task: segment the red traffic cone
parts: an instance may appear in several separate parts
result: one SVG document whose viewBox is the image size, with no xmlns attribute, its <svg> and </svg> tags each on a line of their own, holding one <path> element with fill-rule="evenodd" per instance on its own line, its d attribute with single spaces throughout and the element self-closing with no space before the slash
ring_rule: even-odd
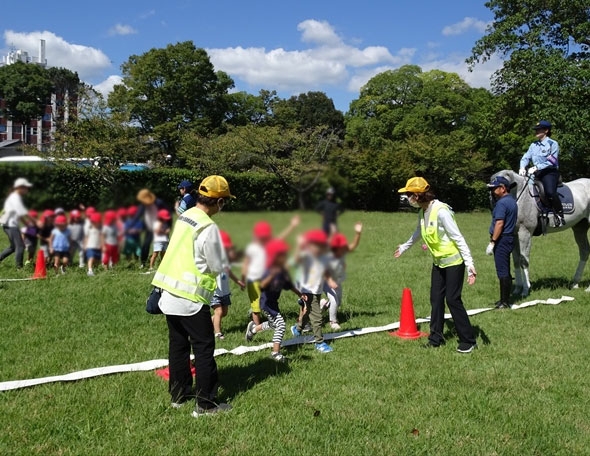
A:
<svg viewBox="0 0 590 456">
<path fill-rule="evenodd" d="M 33 279 L 40 279 L 47 278 L 47 272 L 45 258 L 43 250 L 39 250 L 37 256 L 35 271 L 33 277 Z"/>
<path fill-rule="evenodd" d="M 388 333 L 393 336 L 405 339 L 417 339 L 428 335 L 426 333 L 418 331 L 416 323 L 413 303 L 412 292 L 408 287 L 403 290 L 400 317 L 400 326 L 399 330 Z"/>
</svg>

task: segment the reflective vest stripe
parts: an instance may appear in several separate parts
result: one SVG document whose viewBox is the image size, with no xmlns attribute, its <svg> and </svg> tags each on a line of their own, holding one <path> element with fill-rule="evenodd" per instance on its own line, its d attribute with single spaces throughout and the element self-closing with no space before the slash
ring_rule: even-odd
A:
<svg viewBox="0 0 590 456">
<path fill-rule="evenodd" d="M 192 285 L 161 273 L 157 272 L 156 273 L 153 280 L 168 287 L 177 292 L 181 292 L 189 294 L 194 296 L 198 296 L 202 297 L 205 301 L 210 301 L 214 294 L 214 290 L 209 290 L 204 288 L 197 285 Z M 163 287 L 161 288 L 168 289 Z"/>
</svg>

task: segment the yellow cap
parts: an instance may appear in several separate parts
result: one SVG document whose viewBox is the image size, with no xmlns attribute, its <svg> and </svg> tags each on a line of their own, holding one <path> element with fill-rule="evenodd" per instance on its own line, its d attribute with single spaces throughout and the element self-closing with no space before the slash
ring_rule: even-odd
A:
<svg viewBox="0 0 590 456">
<path fill-rule="evenodd" d="M 408 180 L 405 187 L 398 190 L 399 193 L 425 193 L 430 189 L 430 185 L 428 183 L 424 178 L 420 177 L 414 177 Z"/>
<path fill-rule="evenodd" d="M 229 185 L 227 181 L 224 177 L 216 175 L 206 177 L 199 186 L 198 193 L 201 195 L 213 198 L 236 198 L 230 193 Z"/>
</svg>

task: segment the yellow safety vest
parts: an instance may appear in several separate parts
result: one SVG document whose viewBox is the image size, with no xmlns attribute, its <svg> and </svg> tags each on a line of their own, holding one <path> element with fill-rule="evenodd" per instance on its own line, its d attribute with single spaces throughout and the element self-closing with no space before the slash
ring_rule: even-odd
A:
<svg viewBox="0 0 590 456">
<path fill-rule="evenodd" d="M 182 214 L 176 222 L 170 242 L 165 255 L 154 277 L 152 284 L 177 296 L 196 302 L 209 304 L 216 287 L 216 275 L 202 273 L 196 267 L 194 259 L 194 241 L 204 228 L 214 223 L 208 215 L 200 209 L 193 207 Z"/>
<path fill-rule="evenodd" d="M 425 224 L 424 211 L 420 210 L 419 217 L 420 215 L 421 233 L 422 237 L 432 255 L 435 266 L 443 268 L 462 264 L 463 260 L 459 250 L 454 242 L 450 240 L 440 238 L 438 231 L 438 214 L 441 208 L 445 208 L 451 210 L 449 206 L 441 202 L 434 202 L 429 216 L 428 225 Z"/>
</svg>

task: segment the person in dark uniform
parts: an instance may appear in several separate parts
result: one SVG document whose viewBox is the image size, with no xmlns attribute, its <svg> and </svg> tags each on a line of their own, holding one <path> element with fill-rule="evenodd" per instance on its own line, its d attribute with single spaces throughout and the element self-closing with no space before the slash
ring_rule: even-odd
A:
<svg viewBox="0 0 590 456">
<path fill-rule="evenodd" d="M 494 255 L 495 264 L 496 270 L 500 285 L 500 299 L 495 306 L 498 309 L 510 308 L 510 300 L 512 285 L 512 279 L 510 269 L 510 257 L 514 248 L 515 236 L 515 228 L 518 215 L 518 209 L 516 200 L 510 193 L 510 182 L 502 176 L 498 176 L 488 185 L 496 202 L 493 210 L 492 219 L 489 231 L 490 235 L 490 242 L 486 250 L 487 255 Z"/>
<path fill-rule="evenodd" d="M 336 193 L 334 187 L 329 187 L 326 192 L 326 198 L 316 206 L 316 211 L 322 214 L 323 221 L 322 228 L 328 237 L 330 237 L 338 231 L 337 224 L 337 218 L 344 211 L 340 204 L 336 202 Z"/>
</svg>

